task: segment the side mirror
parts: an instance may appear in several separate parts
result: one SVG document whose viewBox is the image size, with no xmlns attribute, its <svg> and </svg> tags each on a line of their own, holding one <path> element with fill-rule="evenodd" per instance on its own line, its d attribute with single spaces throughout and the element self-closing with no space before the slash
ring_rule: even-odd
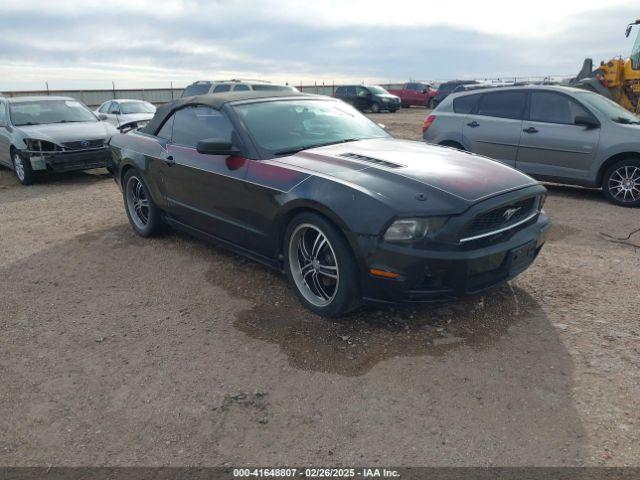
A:
<svg viewBox="0 0 640 480">
<path fill-rule="evenodd" d="M 598 128 L 601 125 L 596 120 L 588 116 L 579 115 L 575 117 L 574 122 L 575 125 L 580 125 L 585 127 L 588 129 Z"/>
<path fill-rule="evenodd" d="M 237 155 L 240 153 L 238 149 L 234 147 L 232 143 L 216 139 L 205 139 L 198 142 L 196 149 L 198 153 L 209 155 L 219 155 L 230 156 Z"/>
<path fill-rule="evenodd" d="M 101 113 L 101 114 L 98 115 L 99 120 L 104 121 L 108 119 L 107 115 Z"/>
</svg>

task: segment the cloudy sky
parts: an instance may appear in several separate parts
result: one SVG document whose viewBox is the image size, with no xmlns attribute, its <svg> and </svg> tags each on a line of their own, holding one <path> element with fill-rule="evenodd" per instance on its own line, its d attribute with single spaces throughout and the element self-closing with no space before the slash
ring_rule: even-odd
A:
<svg viewBox="0 0 640 480">
<path fill-rule="evenodd" d="M 261 78 L 292 83 L 362 81 L 383 83 L 410 79 L 485 78 L 573 74 L 578 71 L 585 56 L 597 61 L 630 52 L 633 40 L 624 38 L 625 25 L 640 16 L 637 0 L 538 0 L 531 2 L 482 0 L 381 2 L 368 0 L 0 0 L 0 90 L 43 88 L 46 80 L 51 88 L 110 88 L 113 80 L 117 88 L 138 87 L 183 86 L 196 79 L 212 79 L 236 77 Z"/>
</svg>

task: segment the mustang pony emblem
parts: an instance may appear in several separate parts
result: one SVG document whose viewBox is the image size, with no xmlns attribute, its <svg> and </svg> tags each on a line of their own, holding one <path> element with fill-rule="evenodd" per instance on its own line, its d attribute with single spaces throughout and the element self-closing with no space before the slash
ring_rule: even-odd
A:
<svg viewBox="0 0 640 480">
<path fill-rule="evenodd" d="M 509 221 L 521 208 L 522 207 L 517 207 L 515 208 L 510 208 L 504 211 L 503 213 L 503 217 L 505 221 Z"/>
</svg>

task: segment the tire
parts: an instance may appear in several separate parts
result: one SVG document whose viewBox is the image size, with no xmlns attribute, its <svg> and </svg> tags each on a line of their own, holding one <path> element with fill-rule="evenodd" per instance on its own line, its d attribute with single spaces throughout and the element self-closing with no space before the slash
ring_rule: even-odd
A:
<svg viewBox="0 0 640 480">
<path fill-rule="evenodd" d="M 401 105 L 402 108 L 410 108 L 410 105 L 403 103 Z"/>
<path fill-rule="evenodd" d="M 342 315 L 358 307 L 361 303 L 358 269 L 353 252 L 343 234 L 333 224 L 323 217 L 314 213 L 306 212 L 296 216 L 288 225 L 285 236 L 283 250 L 285 254 L 285 270 L 291 286 L 303 305 L 310 310 L 323 317 L 334 317 Z"/>
<path fill-rule="evenodd" d="M 371 105 L 370 109 L 372 113 L 379 113 L 381 108 L 380 109 L 380 105 L 376 102 L 375 102 Z"/>
<path fill-rule="evenodd" d="M 123 199 L 127 216 L 132 227 L 137 234 L 143 237 L 148 237 L 157 234 L 162 230 L 163 224 L 159 207 L 154 203 L 149 193 L 149 189 L 139 173 L 135 170 L 131 169 L 125 175 L 123 181 Z"/>
<path fill-rule="evenodd" d="M 32 170 L 31 165 L 29 161 L 22 158 L 16 150 L 12 150 L 11 155 L 14 172 L 19 181 L 24 185 L 30 185 L 35 181 L 36 175 Z"/>
<path fill-rule="evenodd" d="M 602 189 L 606 198 L 614 204 L 625 207 L 640 207 L 640 160 L 633 158 L 626 158 L 615 163 L 607 169 L 603 177 L 602 185 Z"/>
<path fill-rule="evenodd" d="M 389 113 L 394 113 L 398 110 L 396 109 L 391 109 L 390 108 Z"/>
</svg>

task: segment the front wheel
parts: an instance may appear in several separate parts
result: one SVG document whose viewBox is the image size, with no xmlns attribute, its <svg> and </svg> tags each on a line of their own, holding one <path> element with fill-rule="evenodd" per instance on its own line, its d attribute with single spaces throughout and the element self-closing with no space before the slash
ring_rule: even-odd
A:
<svg viewBox="0 0 640 480">
<path fill-rule="evenodd" d="M 371 106 L 370 108 L 372 113 L 379 113 L 380 111 L 380 106 L 378 103 L 374 102 Z"/>
<path fill-rule="evenodd" d="M 36 174 L 32 171 L 31 165 L 29 161 L 24 159 L 19 155 L 17 151 L 13 151 L 11 155 L 15 174 L 19 181 L 24 185 L 29 185 L 33 183 L 35 179 Z"/>
<path fill-rule="evenodd" d="M 285 237 L 285 269 L 291 285 L 304 306 L 321 316 L 328 317 L 339 316 L 359 306 L 361 302 L 357 265 L 352 251 L 343 235 L 334 225 L 324 218 L 314 213 L 304 213 L 295 217 L 288 227 Z"/>
<path fill-rule="evenodd" d="M 159 208 L 155 204 L 144 181 L 138 172 L 134 170 L 129 170 L 125 175 L 123 182 L 123 194 L 126 212 L 130 223 L 136 233 L 143 237 L 149 237 L 159 232 L 162 227 L 162 221 Z"/>
<path fill-rule="evenodd" d="M 620 160 L 610 167 L 605 173 L 603 179 L 602 188 L 605 195 L 612 203 L 626 207 L 640 207 L 640 160 L 632 158 Z"/>
</svg>

